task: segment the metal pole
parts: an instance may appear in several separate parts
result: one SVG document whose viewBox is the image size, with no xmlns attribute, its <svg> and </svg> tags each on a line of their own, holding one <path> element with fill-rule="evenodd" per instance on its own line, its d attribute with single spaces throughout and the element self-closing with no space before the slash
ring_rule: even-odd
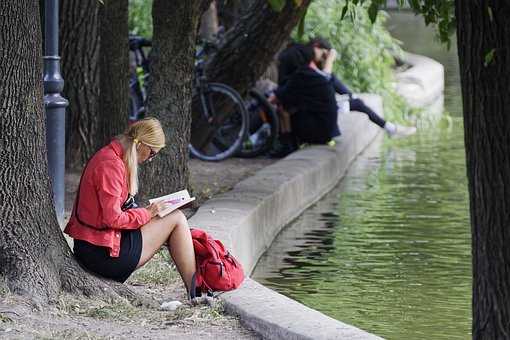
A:
<svg viewBox="0 0 510 340">
<path fill-rule="evenodd" d="M 64 86 L 64 81 L 60 72 L 60 58 L 58 54 L 58 34 L 59 12 L 58 0 L 45 0 L 44 19 L 44 90 L 44 100 L 46 115 L 46 123 L 47 133 L 46 137 L 48 157 L 48 168 L 51 181 L 55 210 L 59 224 L 62 225 L 64 218 L 64 209 L 65 187 L 64 181 L 65 169 L 65 110 L 68 105 L 68 101 L 64 98 L 60 94 Z"/>
</svg>

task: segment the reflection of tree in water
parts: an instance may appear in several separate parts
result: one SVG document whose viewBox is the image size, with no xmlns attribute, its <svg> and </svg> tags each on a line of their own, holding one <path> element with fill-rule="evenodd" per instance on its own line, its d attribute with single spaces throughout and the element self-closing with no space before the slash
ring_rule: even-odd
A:
<svg viewBox="0 0 510 340">
<path fill-rule="evenodd" d="M 285 262 L 297 268 L 310 263 L 307 261 L 299 261 L 294 259 L 313 260 L 321 260 L 330 252 L 334 249 L 334 243 L 336 227 L 338 215 L 331 213 L 320 213 L 325 218 L 320 221 L 325 224 L 323 228 L 311 230 L 305 234 L 300 240 L 304 241 L 303 245 L 298 246 L 299 250 L 291 251 L 288 252 L 289 257 L 284 260 Z M 285 270 L 281 271 L 281 274 L 285 276 Z"/>
</svg>

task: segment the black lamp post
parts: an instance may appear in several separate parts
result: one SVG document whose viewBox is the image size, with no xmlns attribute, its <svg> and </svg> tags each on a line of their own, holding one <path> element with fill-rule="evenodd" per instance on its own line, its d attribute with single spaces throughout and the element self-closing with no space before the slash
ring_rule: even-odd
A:
<svg viewBox="0 0 510 340">
<path fill-rule="evenodd" d="M 64 86 L 64 81 L 60 73 L 60 58 L 58 54 L 58 34 L 59 12 L 58 0 L 45 0 L 44 16 L 44 100 L 46 116 L 48 164 L 56 213 L 58 221 L 62 225 L 64 217 L 64 209 L 65 187 L 64 183 L 65 167 L 65 110 L 68 105 L 68 101 L 64 98 L 60 94 Z"/>
</svg>

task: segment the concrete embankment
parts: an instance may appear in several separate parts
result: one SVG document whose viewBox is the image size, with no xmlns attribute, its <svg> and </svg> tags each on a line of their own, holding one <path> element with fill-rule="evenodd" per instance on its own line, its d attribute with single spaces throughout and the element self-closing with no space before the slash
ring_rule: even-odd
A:
<svg viewBox="0 0 510 340">
<path fill-rule="evenodd" d="M 404 71 L 395 74 L 397 82 L 396 89 L 397 93 L 403 97 L 411 107 L 418 108 L 427 108 L 431 106 L 440 104 L 442 110 L 442 102 L 444 87 L 444 66 L 436 61 L 425 56 L 405 52 L 401 60 L 410 66 L 410 67 Z"/>
</svg>

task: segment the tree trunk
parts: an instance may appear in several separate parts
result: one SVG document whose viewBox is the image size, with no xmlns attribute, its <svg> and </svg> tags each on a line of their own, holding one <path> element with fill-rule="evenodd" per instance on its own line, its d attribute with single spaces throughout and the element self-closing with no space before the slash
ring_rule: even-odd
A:
<svg viewBox="0 0 510 340">
<path fill-rule="evenodd" d="M 128 9 L 128 0 L 108 0 L 101 6 L 100 14 L 100 100 L 98 121 L 100 130 L 96 148 L 100 148 L 111 140 L 111 138 L 123 132 L 127 126 L 128 118 L 129 82 Z"/>
<path fill-rule="evenodd" d="M 99 110 L 99 57 L 100 43 L 98 26 L 100 2 L 96 0 L 66 0 L 60 2 L 60 34 L 62 65 L 62 74 L 65 81 L 64 95 L 69 101 L 66 119 L 66 167 L 71 168 L 81 168 L 96 150 L 98 139 L 96 133 L 99 129 L 99 122 L 97 118 Z"/>
<path fill-rule="evenodd" d="M 233 27 L 238 20 L 240 15 L 246 8 L 246 0 L 217 0 L 217 5 L 219 24 L 224 27 L 225 30 L 228 30 Z"/>
<path fill-rule="evenodd" d="M 165 131 L 167 147 L 160 151 L 159 155 L 141 171 L 141 181 L 142 197 L 166 194 L 179 189 L 187 188 L 189 183 L 188 156 L 188 148 L 191 116 L 190 109 L 194 61 L 195 43 L 201 15 L 209 6 L 209 2 L 197 0 L 155 0 L 153 4 L 153 45 L 150 56 L 151 67 L 148 91 L 148 109 L 149 115 L 158 118 L 161 122 Z"/>
<path fill-rule="evenodd" d="M 81 168 L 97 149 L 108 143 L 111 138 L 123 131 L 127 124 L 128 92 L 128 0 L 112 0 L 101 2 L 97 0 L 60 0 L 60 39 L 62 43 L 62 72 L 65 82 L 64 95 L 69 101 L 67 112 L 66 160 L 68 168 Z"/>
<path fill-rule="evenodd" d="M 302 0 L 298 6 L 295 1 L 288 0 L 284 8 L 279 12 L 274 11 L 266 0 L 255 0 L 233 27 L 226 33 L 225 42 L 208 63 L 206 69 L 208 80 L 227 84 L 242 94 L 246 93 L 266 70 L 275 55 L 282 45 L 290 35 L 293 29 L 298 23 L 311 0 Z M 199 147 L 206 144 L 212 134 L 207 125 L 203 123 L 198 114 L 199 110 L 193 110 L 192 141 L 194 145 Z"/>
<path fill-rule="evenodd" d="M 457 24 L 458 50 L 460 66 L 464 116 L 465 138 L 472 232 L 473 280 L 473 339 L 510 339 L 510 164 L 510 25 L 508 21 L 510 14 L 510 2 L 497 0 L 487 1 L 459 1 L 455 1 Z"/>
<path fill-rule="evenodd" d="M 42 44 L 38 1 L 0 1 L 0 11 L 3 15 L 0 25 L 0 44 L 3 48 L 0 66 L 0 117 L 0 130 L 2 134 L 0 141 L 0 210 L 2 214 L 0 221 L 0 273 L 12 293 L 29 296 L 38 303 L 43 303 L 56 298 L 61 290 L 105 297 L 114 297 L 118 294 L 132 298 L 136 297 L 125 286 L 104 281 L 92 276 L 83 270 L 74 259 L 59 227 L 53 207 L 47 164 L 45 115 L 43 109 L 42 58 Z"/>
<path fill-rule="evenodd" d="M 225 42 L 207 65 L 206 71 L 209 80 L 224 83 L 232 87 L 241 93 L 245 93 L 258 79 L 264 72 L 276 53 L 289 36 L 294 28 L 298 23 L 311 0 L 302 0 L 297 7 L 294 1 L 287 1 L 285 7 L 279 12 L 273 11 L 267 0 L 256 0 L 231 30 L 226 33 Z"/>
</svg>

